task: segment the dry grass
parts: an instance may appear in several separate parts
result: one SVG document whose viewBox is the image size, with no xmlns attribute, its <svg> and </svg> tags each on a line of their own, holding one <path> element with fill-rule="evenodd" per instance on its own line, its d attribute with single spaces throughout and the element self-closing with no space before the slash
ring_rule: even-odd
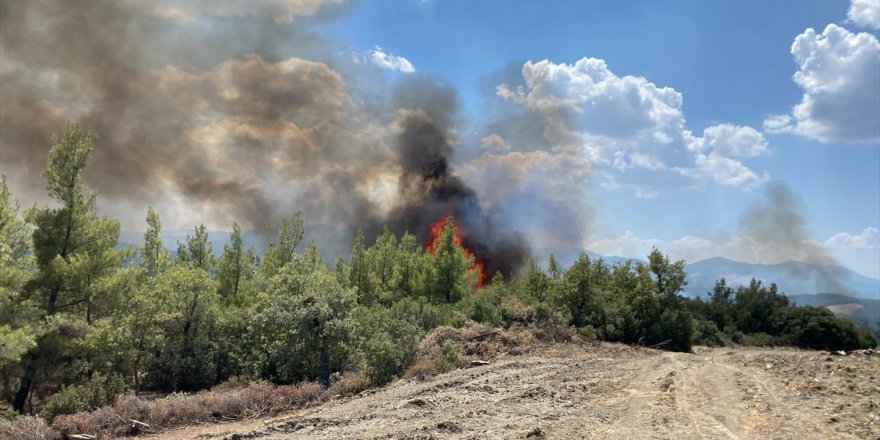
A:
<svg viewBox="0 0 880 440">
<path fill-rule="evenodd" d="M 273 385 L 262 382 L 233 386 L 224 386 L 217 389 L 192 395 L 175 395 L 151 401 L 132 396 L 121 397 L 113 405 L 92 411 L 57 417 L 52 424 L 53 428 L 63 435 L 80 434 L 96 435 L 101 438 L 138 434 L 142 432 L 157 432 L 180 426 L 204 423 L 213 423 L 266 416 L 306 406 L 352 390 L 346 387 L 354 387 L 360 382 L 355 376 L 343 376 L 327 390 L 315 382 L 305 382 L 293 385 Z"/>
<path fill-rule="evenodd" d="M 419 344 L 417 358 L 402 375 L 404 379 L 420 376 L 430 376 L 443 372 L 438 363 L 442 348 L 447 341 L 453 342 L 459 348 L 458 367 L 469 365 L 474 360 L 489 360 L 504 355 L 520 355 L 551 346 L 558 342 L 570 342 L 577 339 L 575 332 L 569 327 L 542 325 L 515 325 L 507 329 L 493 327 L 483 324 L 471 323 L 461 328 L 443 326 L 435 328 L 425 336 Z"/>
<path fill-rule="evenodd" d="M 45 440 L 56 439 L 60 437 L 58 433 L 54 430 L 41 418 L 34 416 L 21 416 L 12 421 L 4 420 L 0 420 L 0 439 L 33 440 Z"/>
</svg>

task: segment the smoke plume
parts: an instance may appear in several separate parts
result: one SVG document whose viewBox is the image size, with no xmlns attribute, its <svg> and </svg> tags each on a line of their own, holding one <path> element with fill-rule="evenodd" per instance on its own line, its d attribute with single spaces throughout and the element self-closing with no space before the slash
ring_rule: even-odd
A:
<svg viewBox="0 0 880 440">
<path fill-rule="evenodd" d="M 204 222 L 211 229 L 228 229 L 235 220 L 247 229 L 259 229 L 301 210 L 308 225 L 320 225 L 312 236 L 327 254 L 347 249 L 354 231 L 362 227 L 370 238 L 386 223 L 398 234 L 409 231 L 425 239 L 429 225 L 442 215 L 452 214 L 467 232 L 465 242 L 484 262 L 488 273 L 513 271 L 528 252 L 524 240 L 478 202 L 476 193 L 452 172 L 451 159 L 461 141 L 455 137 L 457 102 L 455 89 L 418 76 L 392 84 L 365 67 L 337 60 L 327 43 L 310 30 L 314 24 L 346 13 L 348 3 L 336 0 L 182 1 L 39 0 L 24 2 L 0 1 L 0 92 L 0 172 L 9 175 L 15 195 L 26 201 L 47 202 L 38 171 L 45 167 L 50 134 L 60 132 L 68 121 L 99 132 L 100 138 L 85 173 L 86 181 L 98 188 L 100 209 L 123 222 L 123 229 L 142 229 L 146 205 L 155 205 L 167 228 L 180 229 Z"/>
<path fill-rule="evenodd" d="M 766 187 L 763 200 L 758 201 L 746 209 L 738 222 L 741 234 L 752 239 L 763 261 L 785 261 L 792 260 L 810 263 L 815 266 L 808 269 L 795 265 L 787 265 L 787 270 L 794 271 L 791 275 L 803 279 L 810 279 L 819 290 L 815 293 L 849 293 L 847 286 L 847 272 L 837 265 L 836 261 L 820 243 L 810 239 L 807 228 L 808 224 L 804 214 L 804 205 L 800 198 L 784 183 L 773 183 Z"/>
<path fill-rule="evenodd" d="M 388 214 L 385 220 L 393 230 L 399 233 L 405 231 L 414 232 L 423 243 L 428 239 L 428 230 L 424 227 L 447 215 L 452 215 L 466 232 L 462 244 L 473 251 L 483 262 L 486 274 L 491 277 L 497 270 L 507 276 L 522 264 L 529 251 L 522 234 L 504 230 L 480 204 L 474 191 L 451 171 L 450 162 L 454 149 L 450 137 L 454 131 L 453 121 L 456 105 L 454 90 L 433 84 L 422 78 L 402 82 L 395 94 L 398 108 L 392 126 L 395 133 L 396 154 L 401 168 L 397 204 Z"/>
</svg>

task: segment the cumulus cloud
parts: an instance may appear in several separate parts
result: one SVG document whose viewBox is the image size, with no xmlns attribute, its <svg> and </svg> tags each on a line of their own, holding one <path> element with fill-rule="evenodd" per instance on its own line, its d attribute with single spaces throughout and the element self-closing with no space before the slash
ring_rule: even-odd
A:
<svg viewBox="0 0 880 440">
<path fill-rule="evenodd" d="M 497 134 L 493 133 L 481 139 L 481 147 L 485 150 L 489 152 L 498 153 L 510 150 L 511 147 L 508 141 L 501 136 Z"/>
<path fill-rule="evenodd" d="M 792 79 L 804 92 L 800 103 L 794 106 L 790 114 L 772 115 L 764 121 L 764 130 L 773 133 L 794 133 L 824 142 L 860 142 L 875 143 L 880 141 L 880 43 L 876 37 L 868 33 L 854 33 L 834 24 L 830 24 L 820 33 L 808 28 L 794 40 L 791 50 L 798 67 Z"/>
<path fill-rule="evenodd" d="M 695 154 L 694 159 L 694 166 L 677 169 L 684 175 L 703 181 L 713 181 L 719 184 L 742 187 L 752 189 L 769 180 L 769 175 L 765 172 L 760 175 L 750 169 L 737 160 L 724 156 L 713 151 L 708 154 Z"/>
<path fill-rule="evenodd" d="M 405 73 L 412 73 L 416 71 L 410 61 L 403 57 L 384 52 L 382 48 L 377 45 L 368 55 L 367 60 L 374 65 L 383 69 L 395 71 L 399 71 Z"/>
<path fill-rule="evenodd" d="M 681 179 L 668 179 L 670 174 L 689 179 L 693 182 L 712 182 L 751 189 L 768 180 L 766 172 L 756 173 L 740 160 L 768 154 L 770 150 L 763 134 L 751 127 L 721 124 L 705 128 L 702 137 L 694 136 L 686 124 L 682 109 L 683 96 L 673 88 L 659 86 L 640 76 L 617 76 L 602 59 L 584 58 L 572 64 L 528 61 L 522 66 L 522 85 L 501 84 L 496 87 L 496 95 L 543 117 L 543 137 L 558 151 L 575 152 L 597 166 L 607 166 L 603 187 L 610 189 L 630 189 L 641 197 L 654 197 L 662 186 Z"/>
<path fill-rule="evenodd" d="M 860 26 L 876 29 L 880 29 L 880 0 L 852 0 L 850 7 L 847 14 L 848 20 Z"/>
<path fill-rule="evenodd" d="M 762 133 L 751 127 L 745 126 L 737 126 L 730 124 L 719 124 L 704 129 L 703 134 L 703 139 L 706 145 L 719 154 L 734 157 L 755 157 L 769 154 L 770 152 L 768 145 Z"/>
<path fill-rule="evenodd" d="M 858 234 L 852 234 L 845 232 L 838 233 L 830 237 L 825 241 L 825 245 L 834 248 L 876 249 L 880 249 L 880 229 L 873 227 L 867 227 Z"/>
</svg>

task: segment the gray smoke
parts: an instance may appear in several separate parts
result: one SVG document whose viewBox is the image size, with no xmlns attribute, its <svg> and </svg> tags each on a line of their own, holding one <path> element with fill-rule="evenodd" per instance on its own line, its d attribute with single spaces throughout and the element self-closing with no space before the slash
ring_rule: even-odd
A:
<svg viewBox="0 0 880 440">
<path fill-rule="evenodd" d="M 835 259 L 818 243 L 810 239 L 807 220 L 804 214 L 804 203 L 785 183 L 773 183 L 766 187 L 763 200 L 758 201 L 747 208 L 740 218 L 739 225 L 741 234 L 752 238 L 760 248 L 764 260 L 786 261 L 791 260 L 810 263 L 814 267 L 807 269 L 794 265 L 786 265 L 794 277 L 811 280 L 817 287 L 817 293 L 850 293 L 847 287 L 847 272 L 838 266 Z"/>
<path fill-rule="evenodd" d="M 267 0 L 254 2 L 64 0 L 0 1 L 0 128 L 0 172 L 11 175 L 16 194 L 24 200 L 44 200 L 44 184 L 37 171 L 45 167 L 50 134 L 60 132 L 68 121 L 98 132 L 100 136 L 85 177 L 109 204 L 111 216 L 122 217 L 124 228 L 140 228 L 146 205 L 157 206 L 166 224 L 185 229 L 191 225 L 172 222 L 206 222 L 213 227 L 227 228 L 236 220 L 248 230 L 270 225 L 298 210 L 304 214 L 307 225 L 316 225 L 316 241 L 328 240 L 333 254 L 362 226 L 370 237 L 386 222 L 398 234 L 408 230 L 425 240 L 429 225 L 445 214 L 452 214 L 467 231 L 466 244 L 483 259 L 488 273 L 513 271 L 528 253 L 524 238 L 505 227 L 505 218 L 481 207 L 475 192 L 452 171 L 451 159 L 461 141 L 455 134 L 458 107 L 455 89 L 418 76 L 391 85 L 365 68 L 337 61 L 327 43 L 310 30 L 315 23 L 337 17 L 349 10 L 347 2 L 324 0 Z"/>
</svg>

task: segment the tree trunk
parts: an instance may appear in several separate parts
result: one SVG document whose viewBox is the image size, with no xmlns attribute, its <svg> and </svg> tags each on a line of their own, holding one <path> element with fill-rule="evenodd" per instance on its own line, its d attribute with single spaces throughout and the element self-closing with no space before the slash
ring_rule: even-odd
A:
<svg viewBox="0 0 880 440">
<path fill-rule="evenodd" d="M 320 350 L 320 381 L 323 386 L 328 387 L 330 383 L 330 375 L 329 354 L 328 341 L 326 337 L 322 337 L 321 345 Z"/>
<path fill-rule="evenodd" d="M 19 388 L 14 397 L 13 404 L 13 409 L 18 412 L 23 414 L 24 412 L 25 405 L 30 394 L 35 380 L 36 373 L 35 360 L 32 356 L 28 356 L 27 360 L 25 361 L 26 365 L 25 373 L 21 380 Z"/>
</svg>

